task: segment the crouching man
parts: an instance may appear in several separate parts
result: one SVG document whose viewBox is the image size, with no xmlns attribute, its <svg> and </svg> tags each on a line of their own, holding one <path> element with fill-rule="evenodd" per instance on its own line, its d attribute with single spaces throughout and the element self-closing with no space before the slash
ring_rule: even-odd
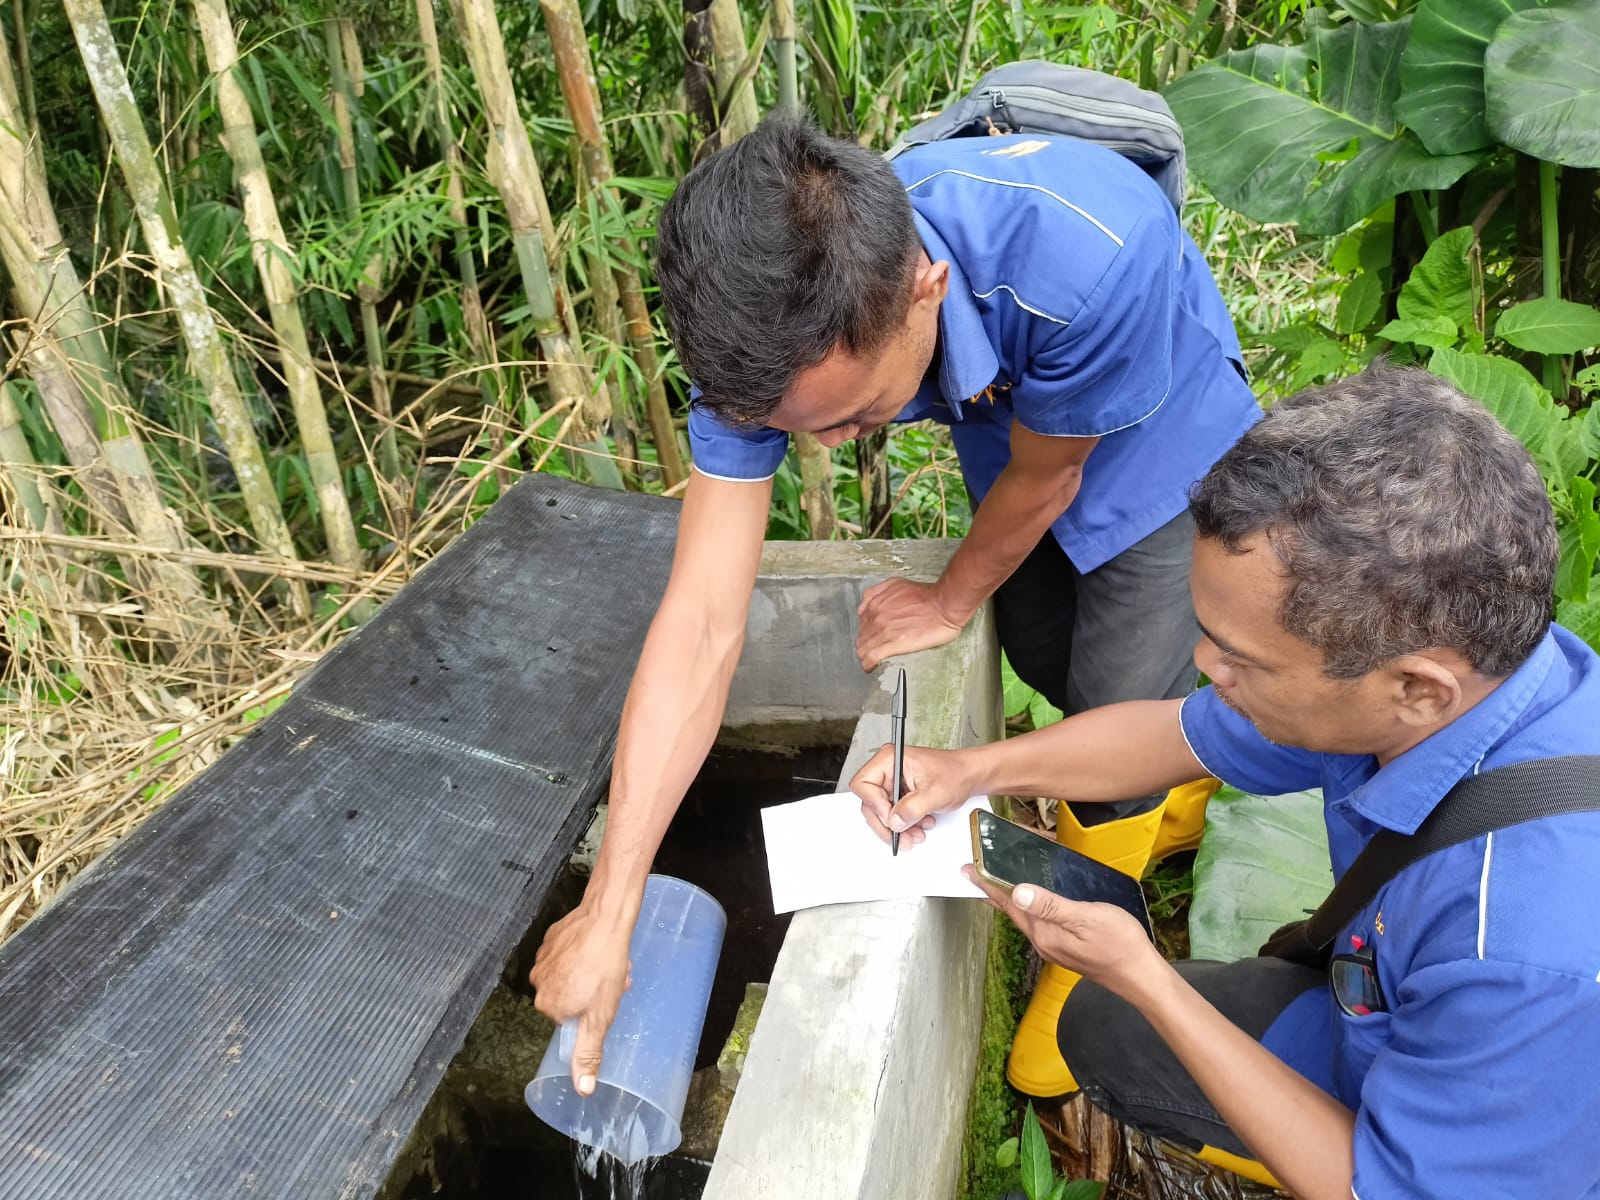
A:
<svg viewBox="0 0 1600 1200">
<path fill-rule="evenodd" d="M 1462 779 L 1522 761 L 1600 753 L 1600 658 L 1550 617 L 1558 548 L 1549 501 L 1529 454 L 1482 407 L 1423 371 L 1382 367 L 1278 403 L 1195 487 L 1192 598 L 1204 632 L 1194 656 L 1211 685 L 1182 701 L 1124 703 L 1086 712 L 1038 732 L 970 751 L 907 751 L 908 793 L 892 815 L 886 803 L 887 762 L 881 753 L 853 781 L 869 823 L 914 845 L 933 815 L 976 793 L 1043 795 L 1079 802 L 1158 792 L 1206 772 L 1259 795 L 1321 787 L 1334 875 L 1339 877 L 1379 830 L 1411 833 Z M 1133 919 L 1110 905 L 1075 903 L 1030 886 L 990 894 L 1048 960 L 1085 976 L 1066 1003 L 1057 1031 L 1062 1055 L 1081 1089 L 1110 1115 L 1250 1172 L 1257 1161 L 1298 1197 L 1600 1197 L 1600 812 L 1569 812 L 1512 826 L 1438 851 L 1399 871 L 1336 937 L 1334 972 L 1265 956 L 1229 964 L 1164 962 Z"/>
</svg>

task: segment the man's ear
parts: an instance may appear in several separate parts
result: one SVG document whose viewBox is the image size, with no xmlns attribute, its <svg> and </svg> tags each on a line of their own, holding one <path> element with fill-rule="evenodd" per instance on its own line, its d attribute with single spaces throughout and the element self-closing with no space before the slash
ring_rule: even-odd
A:
<svg viewBox="0 0 1600 1200">
<path fill-rule="evenodd" d="M 912 302 L 913 306 L 923 303 L 931 303 L 935 306 L 942 302 L 948 292 L 950 267 L 947 261 L 930 262 L 924 257 L 917 271 L 914 283 Z"/>
<path fill-rule="evenodd" d="M 1462 675 L 1471 673 L 1471 667 L 1457 653 L 1424 651 L 1396 658 L 1382 667 L 1390 678 L 1397 717 L 1405 724 L 1415 728 L 1434 728 L 1444 725 L 1460 714 L 1467 705 Z"/>
</svg>

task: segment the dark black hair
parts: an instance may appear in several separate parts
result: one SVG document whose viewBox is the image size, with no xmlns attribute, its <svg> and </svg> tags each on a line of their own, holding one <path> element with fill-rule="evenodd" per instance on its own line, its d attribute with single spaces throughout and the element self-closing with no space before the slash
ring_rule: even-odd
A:
<svg viewBox="0 0 1600 1200">
<path fill-rule="evenodd" d="M 1484 675 L 1503 676 L 1525 661 L 1549 627 L 1559 546 L 1547 492 L 1528 450 L 1479 403 L 1423 369 L 1381 365 L 1279 402 L 1212 467 L 1190 496 L 1198 534 L 1237 552 L 1250 535 L 1264 533 L 1291 581 L 1279 614 L 1285 630 L 1322 650 L 1326 675 L 1354 679 L 1395 657 L 1431 648 L 1457 649 Z"/>
<path fill-rule="evenodd" d="M 657 242 L 659 286 L 678 356 L 711 408 L 727 421 L 762 424 L 769 419 L 798 373 L 820 362 L 837 345 L 864 356 L 879 349 L 905 322 L 920 245 L 904 186 L 879 154 L 825 134 L 805 120 L 774 115 L 742 139 L 708 157 L 686 177 L 661 212 Z"/>
</svg>

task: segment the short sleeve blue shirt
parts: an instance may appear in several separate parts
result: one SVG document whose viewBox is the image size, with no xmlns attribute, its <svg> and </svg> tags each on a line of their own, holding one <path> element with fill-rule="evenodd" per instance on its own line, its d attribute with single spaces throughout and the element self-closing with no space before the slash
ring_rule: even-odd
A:
<svg viewBox="0 0 1600 1200">
<path fill-rule="evenodd" d="M 1356 1111 L 1354 1193 L 1365 1200 L 1393 1197 L 1600 1197 L 1600 871 L 1600 814 L 1584 813 L 1541 819 L 1437 852 L 1400 872 L 1338 937 L 1335 953 L 1371 949 L 1387 1011 L 1345 1015 L 1325 992 L 1308 992 L 1281 1014 L 1263 1040 L 1275 1054 Z M 1192 750 L 1210 772 L 1244 789 L 1266 795 L 1322 786 L 1333 869 L 1340 876 L 1380 827 L 1412 833 L 1450 788 L 1470 774 L 1541 757 L 1600 753 L 1600 658 L 1573 634 L 1554 626 L 1528 660 L 1475 708 L 1381 769 L 1371 756 L 1326 755 L 1272 745 L 1206 688 L 1185 700 L 1181 721 Z"/>
<path fill-rule="evenodd" d="M 980 502 L 1007 463 L 1012 420 L 1041 435 L 1101 438 L 1086 464 L 1078 497 L 1051 529 L 1079 571 L 1093 570 L 1184 511 L 1189 487 L 1260 415 L 1244 376 L 1237 336 L 1211 275 L 1163 193 L 1143 172 L 1109 149 L 1075 140 L 1020 135 L 1000 138 L 961 138 L 918 147 L 891 163 L 908 190 L 919 235 L 931 260 L 950 263 L 950 286 L 941 308 L 937 370 L 897 420 L 935 419 L 949 425 L 968 487 Z M 787 448 L 787 434 L 771 429 L 744 430 L 724 424 L 701 406 L 691 405 L 689 431 L 696 469 L 719 478 L 762 479 L 775 473 Z"/>
</svg>

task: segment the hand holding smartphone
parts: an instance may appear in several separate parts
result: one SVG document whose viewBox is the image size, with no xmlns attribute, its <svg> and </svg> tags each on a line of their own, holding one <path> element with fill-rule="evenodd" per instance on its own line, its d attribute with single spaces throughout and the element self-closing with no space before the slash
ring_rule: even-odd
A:
<svg viewBox="0 0 1600 1200">
<path fill-rule="evenodd" d="M 1005 820 L 988 811 L 974 810 L 970 817 L 975 871 L 986 881 L 1008 891 L 1022 883 L 1030 883 L 1071 901 L 1111 903 L 1135 917 L 1153 942 L 1153 932 L 1144 894 L 1138 881 L 1035 832 Z"/>
</svg>

